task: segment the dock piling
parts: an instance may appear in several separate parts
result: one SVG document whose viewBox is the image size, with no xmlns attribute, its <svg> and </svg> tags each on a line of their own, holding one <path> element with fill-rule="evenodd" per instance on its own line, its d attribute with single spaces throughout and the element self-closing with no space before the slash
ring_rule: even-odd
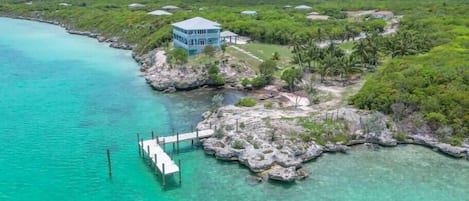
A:
<svg viewBox="0 0 469 201">
<path fill-rule="evenodd" d="M 179 132 L 177 132 L 176 138 L 178 139 L 176 141 L 177 145 L 177 152 L 179 155 Z"/>
<path fill-rule="evenodd" d="M 147 145 L 147 150 L 148 158 L 151 159 L 150 151 L 150 147 L 151 146 Z"/>
<path fill-rule="evenodd" d="M 144 150 L 143 139 L 141 139 L 141 150 L 142 154 L 141 155 L 143 159 L 145 155 L 144 153 Z"/>
<path fill-rule="evenodd" d="M 164 183 L 166 183 L 165 178 L 165 165 L 163 162 L 162 167 L 162 182 L 163 188 L 164 188 L 166 184 Z"/>
<path fill-rule="evenodd" d="M 137 142 L 139 153 L 139 158 L 141 155 L 140 141 L 139 133 L 137 133 Z"/>
<path fill-rule="evenodd" d="M 109 177 L 112 177 L 112 169 L 111 162 L 110 151 L 111 150 L 107 149 L 107 157 L 108 165 Z"/>
<path fill-rule="evenodd" d="M 157 159 L 157 154 L 154 154 L 155 162 L 155 167 L 154 165 L 155 169 L 154 168 L 155 171 L 155 175 L 159 174 L 158 173 Z"/>
<path fill-rule="evenodd" d="M 154 132 L 152 130 L 151 135 L 152 138 L 150 139 L 154 139 Z"/>
<path fill-rule="evenodd" d="M 178 160 L 179 172 L 178 171 L 179 177 L 179 183 L 180 187 L 182 183 L 181 177 L 182 179 L 181 175 L 182 174 L 181 171 L 182 173 L 181 165 L 181 160 Z"/>
</svg>

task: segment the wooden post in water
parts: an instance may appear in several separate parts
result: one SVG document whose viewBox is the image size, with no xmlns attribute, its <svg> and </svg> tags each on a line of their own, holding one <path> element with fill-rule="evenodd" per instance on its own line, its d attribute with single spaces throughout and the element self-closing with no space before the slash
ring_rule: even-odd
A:
<svg viewBox="0 0 469 201">
<path fill-rule="evenodd" d="M 165 186 L 165 182 L 166 184 L 165 177 L 165 165 L 163 162 L 162 167 L 162 183 L 163 189 Z"/>
<path fill-rule="evenodd" d="M 200 142 L 199 141 L 199 131 L 197 127 L 196 129 L 196 143 Z"/>
<path fill-rule="evenodd" d="M 138 132 L 137 135 L 137 141 L 139 153 L 139 158 L 141 156 L 141 152 L 140 143 L 140 138 Z"/>
<path fill-rule="evenodd" d="M 175 143 L 172 143 L 172 148 L 173 146 L 172 152 L 176 151 L 175 150 Z"/>
<path fill-rule="evenodd" d="M 110 151 L 111 150 L 107 149 L 107 157 L 108 165 L 109 177 L 112 177 L 112 169 L 111 162 Z"/>
<path fill-rule="evenodd" d="M 176 137 L 177 139 L 176 143 L 177 141 L 177 152 L 179 155 L 179 132 L 178 131 Z"/>
<path fill-rule="evenodd" d="M 150 151 L 150 147 L 151 146 L 147 145 L 147 154 L 149 159 L 151 159 Z"/>
<path fill-rule="evenodd" d="M 179 185 L 181 186 L 182 181 L 181 179 L 182 177 L 181 176 L 182 172 L 181 174 L 182 171 L 181 166 L 181 160 L 178 160 L 179 172 L 178 171 L 179 175 Z"/>
<path fill-rule="evenodd" d="M 159 174 L 158 173 L 157 159 L 157 155 L 155 152 L 154 156 L 155 160 L 155 175 Z"/>
<path fill-rule="evenodd" d="M 154 138 L 154 132 L 152 130 L 151 134 L 153 140 Z"/>
<path fill-rule="evenodd" d="M 165 153 L 165 138 L 163 136 L 163 150 Z"/>
<path fill-rule="evenodd" d="M 141 141 L 141 146 L 142 158 L 144 158 L 145 154 L 144 153 L 143 140 L 142 138 L 141 140 L 140 143 Z"/>
</svg>

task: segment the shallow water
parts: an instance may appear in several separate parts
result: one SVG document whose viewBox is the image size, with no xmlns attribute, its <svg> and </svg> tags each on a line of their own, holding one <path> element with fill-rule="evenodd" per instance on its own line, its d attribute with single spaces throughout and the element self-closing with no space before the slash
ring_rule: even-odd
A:
<svg viewBox="0 0 469 201">
<path fill-rule="evenodd" d="M 200 119 L 200 113 L 208 109 L 213 92 L 201 91 L 174 95 L 165 95 L 151 90 L 140 76 L 137 66 L 130 57 L 130 52 L 112 49 L 89 38 L 65 34 L 64 30 L 55 26 L 33 22 L 0 18 L 0 200 L 175 200 L 410 200 L 469 200 L 469 162 L 446 157 L 423 147 L 409 146 L 371 151 L 365 148 L 356 148 L 348 154 L 328 154 L 305 166 L 312 173 L 308 179 L 290 185 L 268 182 L 253 185 L 248 180 L 251 172 L 234 162 L 220 162 L 206 155 L 200 150 L 194 150 L 186 143 L 183 152 L 175 157 L 182 160 L 182 170 L 183 186 L 177 187 L 177 178 L 170 178 L 168 190 L 162 191 L 159 180 L 144 161 L 139 158 L 136 143 L 136 132 L 148 136 L 151 129 L 160 134 L 168 134 L 174 126 L 181 131 L 186 131 Z M 108 178 L 105 150 L 111 148 L 113 171 L 113 179 Z M 232 102 L 239 95 L 230 94 Z"/>
</svg>

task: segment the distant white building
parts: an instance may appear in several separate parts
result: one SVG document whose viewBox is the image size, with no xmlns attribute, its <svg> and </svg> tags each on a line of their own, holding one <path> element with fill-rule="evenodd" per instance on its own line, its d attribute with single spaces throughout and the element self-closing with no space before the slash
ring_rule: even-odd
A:
<svg viewBox="0 0 469 201">
<path fill-rule="evenodd" d="M 312 9 L 312 7 L 305 5 L 298 5 L 300 6 L 296 6 L 295 9 L 300 10 L 308 10 Z"/>
<path fill-rule="evenodd" d="M 171 15 L 173 14 L 166 11 L 160 10 L 156 10 L 152 11 L 146 14 L 158 16 L 165 15 Z"/>
<path fill-rule="evenodd" d="M 60 3 L 57 5 L 67 7 L 72 6 L 72 4 L 66 3 Z"/>
<path fill-rule="evenodd" d="M 307 16 L 308 19 L 315 20 L 327 20 L 331 17 L 330 16 L 324 15 L 319 15 L 319 13 L 317 12 L 310 12 Z"/>
<path fill-rule="evenodd" d="M 373 18 L 375 18 L 387 20 L 391 19 L 394 15 L 391 11 L 378 11 L 371 14 L 372 19 Z"/>
<path fill-rule="evenodd" d="M 253 16 L 257 15 L 257 11 L 242 11 L 241 14 L 245 15 L 249 15 Z"/>
<path fill-rule="evenodd" d="M 166 5 L 168 6 L 163 6 L 162 9 L 167 10 L 175 10 L 179 9 L 179 7 L 171 5 Z"/>
<path fill-rule="evenodd" d="M 133 4 L 129 4 L 128 7 L 130 9 L 138 9 L 146 7 L 145 6 L 145 5 L 138 3 L 131 3 Z"/>
</svg>

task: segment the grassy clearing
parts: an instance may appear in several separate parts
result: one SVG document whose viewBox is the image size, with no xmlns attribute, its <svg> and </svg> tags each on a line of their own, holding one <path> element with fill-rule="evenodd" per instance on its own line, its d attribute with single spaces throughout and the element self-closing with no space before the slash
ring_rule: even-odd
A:
<svg viewBox="0 0 469 201">
<path fill-rule="evenodd" d="M 264 60 L 268 60 L 272 58 L 272 55 L 276 52 L 278 52 L 280 56 L 279 64 L 282 65 L 288 65 L 291 57 L 292 57 L 292 55 L 291 50 L 287 47 L 289 46 L 258 43 L 247 43 L 249 44 L 241 45 L 236 45 L 239 47 L 243 49 Z"/>
<path fill-rule="evenodd" d="M 343 42 L 345 43 L 341 43 L 339 46 L 340 48 L 346 51 L 351 51 L 353 50 L 354 42 Z"/>
<path fill-rule="evenodd" d="M 257 70 L 257 69 L 261 62 L 249 56 L 244 53 L 237 50 L 232 47 L 227 47 L 226 52 L 228 54 L 239 59 L 240 60 L 245 61 L 249 66 L 255 70 Z"/>
</svg>

